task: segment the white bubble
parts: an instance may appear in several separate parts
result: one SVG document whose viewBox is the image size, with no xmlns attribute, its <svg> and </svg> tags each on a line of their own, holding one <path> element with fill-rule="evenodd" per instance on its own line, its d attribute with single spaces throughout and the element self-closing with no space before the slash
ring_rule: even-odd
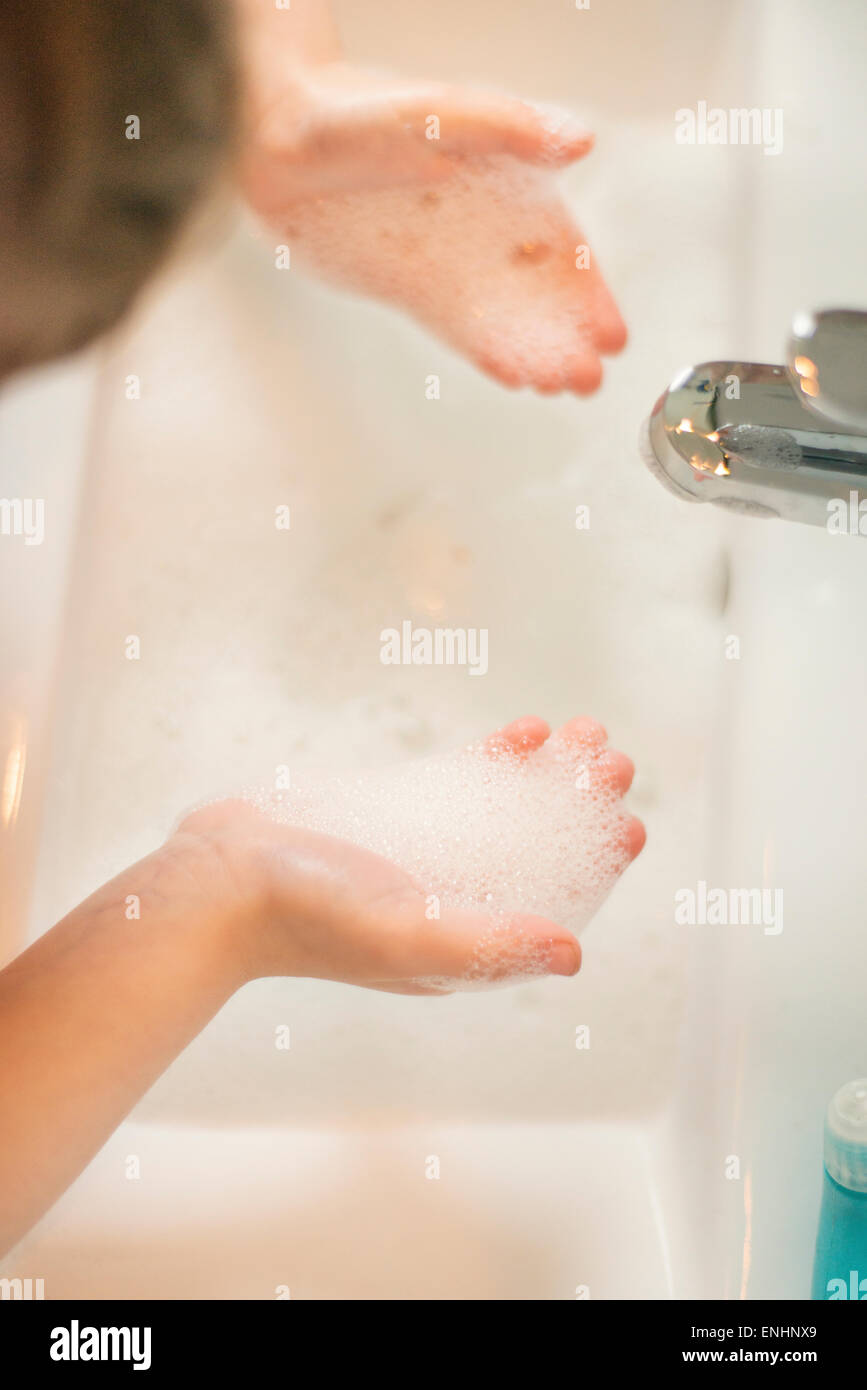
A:
<svg viewBox="0 0 867 1390">
<path fill-rule="evenodd" d="M 516 930 L 509 919 L 514 914 L 541 915 L 579 934 L 629 861 L 625 834 L 628 817 L 619 795 L 591 770 L 588 789 L 575 790 L 576 766 L 588 764 L 587 749 L 564 747 L 555 738 L 524 758 L 474 749 L 359 777 L 300 778 L 278 801 L 271 791 L 248 797 L 277 820 L 347 840 L 393 861 L 409 874 L 423 895 L 436 894 L 443 909 L 467 909 L 491 914 L 491 928 L 479 942 L 464 977 L 463 987 L 479 988 L 508 974 L 511 981 L 547 973 L 548 940 Z M 416 981 L 431 988 L 454 989 L 459 982 L 434 979 Z"/>
</svg>

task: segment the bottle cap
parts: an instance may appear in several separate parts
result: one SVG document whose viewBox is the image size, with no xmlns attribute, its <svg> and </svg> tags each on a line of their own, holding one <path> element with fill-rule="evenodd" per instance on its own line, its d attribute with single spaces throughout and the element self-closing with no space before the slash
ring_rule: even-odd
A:
<svg viewBox="0 0 867 1390">
<path fill-rule="evenodd" d="M 838 1090 L 830 1102 L 826 1115 L 824 1145 L 824 1165 L 831 1178 L 844 1188 L 859 1192 L 867 1192 L 867 1078 L 848 1082 Z"/>
</svg>

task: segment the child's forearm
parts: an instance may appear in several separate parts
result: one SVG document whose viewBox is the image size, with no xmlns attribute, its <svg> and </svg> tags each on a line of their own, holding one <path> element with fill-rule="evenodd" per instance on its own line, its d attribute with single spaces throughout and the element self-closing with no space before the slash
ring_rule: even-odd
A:
<svg viewBox="0 0 867 1390">
<path fill-rule="evenodd" d="M 17 1241 L 74 1179 L 153 1082 L 243 982 L 263 976 L 301 976 L 408 994 L 440 994 L 464 979 L 504 982 L 522 969 L 527 953 L 541 971 L 570 976 L 579 968 L 580 951 L 569 929 L 536 914 L 507 913 L 493 930 L 490 912 L 445 905 L 431 918 L 429 897 L 398 864 L 349 842 L 290 823 L 242 799 L 208 803 L 185 817 L 163 847 L 101 888 L 0 973 L 0 1253 Z M 515 722 L 482 746 L 482 757 L 523 757 L 531 724 L 539 741 L 548 728 L 539 720 Z M 494 941 L 494 958 L 481 977 L 477 971 Z"/>
<path fill-rule="evenodd" d="M 332 61 L 340 57 L 340 42 L 330 0 L 291 0 L 291 5 L 279 9 L 273 0 L 236 0 L 242 44 L 252 43 L 265 46 L 275 57 L 275 52 L 298 61 L 315 64 Z"/>
<path fill-rule="evenodd" d="M 231 924 L 216 905 L 203 911 L 193 879 L 208 866 L 183 862 L 169 845 L 128 870 L 94 894 L 0 973 L 0 1252 L 15 1243 L 79 1173 L 145 1091 L 243 981 L 229 941 Z"/>
</svg>

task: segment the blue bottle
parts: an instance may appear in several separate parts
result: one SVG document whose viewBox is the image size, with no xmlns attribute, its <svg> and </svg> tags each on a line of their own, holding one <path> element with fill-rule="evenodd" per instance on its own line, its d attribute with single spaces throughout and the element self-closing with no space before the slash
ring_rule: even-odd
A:
<svg viewBox="0 0 867 1390">
<path fill-rule="evenodd" d="M 813 1274 L 812 1295 L 813 1300 L 867 1300 L 867 1078 L 845 1084 L 832 1098 L 826 1114 L 824 1145 L 824 1184 Z"/>
</svg>

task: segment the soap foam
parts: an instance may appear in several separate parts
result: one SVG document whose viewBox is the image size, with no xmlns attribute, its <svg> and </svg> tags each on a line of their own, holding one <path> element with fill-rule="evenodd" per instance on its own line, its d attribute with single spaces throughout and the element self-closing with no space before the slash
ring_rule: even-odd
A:
<svg viewBox="0 0 867 1390">
<path fill-rule="evenodd" d="M 490 928 L 479 938 L 463 977 L 443 976 L 415 977 L 411 983 L 436 992 L 476 991 L 506 985 L 511 985 L 547 975 L 549 970 L 551 939 L 530 934 L 513 923 L 508 917 L 498 912 L 493 914 Z"/>
<path fill-rule="evenodd" d="M 479 942 L 463 977 L 463 987 L 480 988 L 507 975 L 511 981 L 547 973 L 550 940 L 525 933 L 509 920 L 515 914 L 538 914 L 579 934 L 629 861 L 626 834 L 628 818 L 619 796 L 600 776 L 605 754 L 594 773 L 593 751 L 560 743 L 555 737 L 525 758 L 474 747 L 446 757 L 421 761 L 370 775 L 302 780 L 285 792 L 261 792 L 249 798 L 276 819 L 350 841 L 399 865 L 427 898 L 429 915 L 435 920 L 439 910 L 460 909 L 491 913 L 491 928 Z M 433 979 L 416 981 L 431 988 L 456 988 L 458 982 Z"/>
<path fill-rule="evenodd" d="M 509 156 L 455 159 L 452 169 L 428 185 L 405 184 L 299 200 L 285 211 L 280 224 L 299 260 L 338 285 L 398 303 L 425 321 L 434 331 L 473 358 L 489 355 L 521 380 L 562 374 L 565 360 L 592 349 L 591 317 L 598 278 L 591 268 L 575 279 L 575 243 L 581 237 L 562 207 L 554 174 Z"/>
</svg>

